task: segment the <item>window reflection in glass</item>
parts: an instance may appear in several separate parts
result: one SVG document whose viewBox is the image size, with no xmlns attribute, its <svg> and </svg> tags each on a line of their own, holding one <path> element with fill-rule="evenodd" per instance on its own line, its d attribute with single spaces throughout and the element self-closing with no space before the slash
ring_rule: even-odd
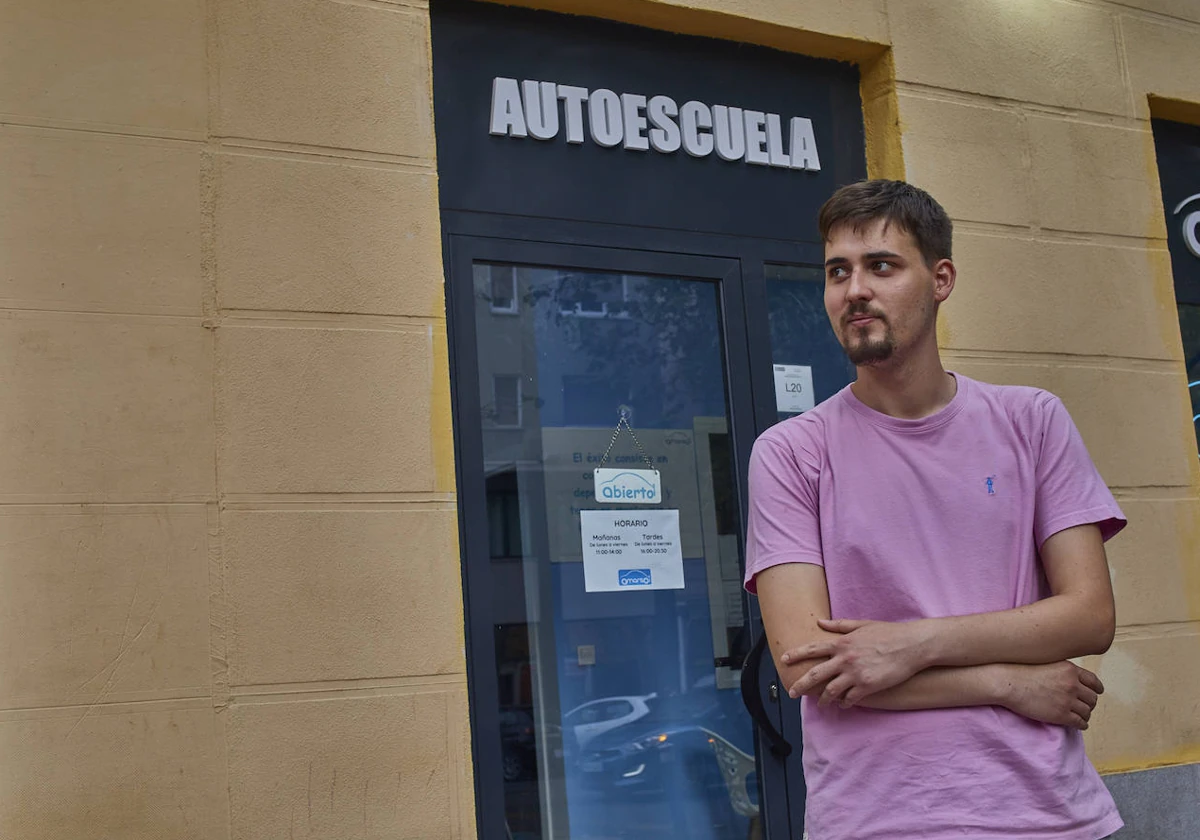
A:
<svg viewBox="0 0 1200 840">
<path fill-rule="evenodd" d="M 493 375 L 493 399 L 491 407 L 491 419 L 495 426 L 505 428 L 519 428 L 522 424 L 522 396 L 521 379 L 518 375 Z"/>
<path fill-rule="evenodd" d="M 513 840 L 600 840 L 614 837 L 740 839 L 757 831 L 758 805 L 752 726 L 741 702 L 737 668 L 746 647 L 739 518 L 730 443 L 718 289 L 713 281 L 478 262 L 473 268 L 489 551 L 506 827 Z M 588 592 L 584 591 L 578 511 L 600 507 L 591 497 L 591 473 L 611 440 L 620 412 L 624 410 L 663 481 L 665 506 L 680 510 L 685 587 L 675 590 Z M 641 466 L 641 454 L 626 434 L 614 445 L 611 465 Z"/>
<path fill-rule="evenodd" d="M 515 267 L 511 266 L 488 266 L 488 272 L 490 279 L 490 311 L 497 313 L 514 314 L 518 312 L 518 300 L 516 290 Z"/>
</svg>

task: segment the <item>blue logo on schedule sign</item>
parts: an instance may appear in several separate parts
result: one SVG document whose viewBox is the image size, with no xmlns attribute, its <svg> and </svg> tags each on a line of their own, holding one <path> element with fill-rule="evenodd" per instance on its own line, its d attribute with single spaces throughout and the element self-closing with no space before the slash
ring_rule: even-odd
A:
<svg viewBox="0 0 1200 840">
<path fill-rule="evenodd" d="M 618 584 L 622 587 L 649 586 L 652 584 L 651 570 L 647 568 L 639 569 L 624 569 L 618 570 Z"/>
</svg>

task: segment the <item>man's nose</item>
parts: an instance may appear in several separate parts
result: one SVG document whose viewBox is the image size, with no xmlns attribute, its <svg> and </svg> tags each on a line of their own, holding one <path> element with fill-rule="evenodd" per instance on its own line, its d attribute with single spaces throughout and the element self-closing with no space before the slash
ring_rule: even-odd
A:
<svg viewBox="0 0 1200 840">
<path fill-rule="evenodd" d="M 853 300 L 860 300 L 869 299 L 872 295 L 871 289 L 866 281 L 866 276 L 859 268 L 853 268 L 847 284 L 846 294 L 848 299 Z"/>
</svg>

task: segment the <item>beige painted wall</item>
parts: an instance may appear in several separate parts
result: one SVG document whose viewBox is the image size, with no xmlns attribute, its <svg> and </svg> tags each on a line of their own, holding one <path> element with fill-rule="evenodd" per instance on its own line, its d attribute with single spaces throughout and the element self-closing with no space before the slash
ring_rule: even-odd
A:
<svg viewBox="0 0 1200 840">
<path fill-rule="evenodd" d="M 466 837 L 474 836 L 426 8 L 421 0 L 114 0 L 101 3 L 0 0 L 0 75 L 0 441 L 0 837 L 25 840 Z M 946 312 L 942 340 L 952 367 L 992 381 L 1040 384 L 1062 395 L 1134 524 L 1110 551 L 1122 625 L 1113 651 L 1095 662 L 1110 689 L 1088 738 L 1097 764 L 1111 770 L 1200 759 L 1200 492 L 1149 127 L 1148 94 L 1200 104 L 1200 8 L 1190 0 L 692 0 L 692 7 L 648 0 L 544 0 L 543 5 L 864 61 L 873 171 L 900 174 L 934 191 L 957 221 L 961 284 Z"/>
</svg>

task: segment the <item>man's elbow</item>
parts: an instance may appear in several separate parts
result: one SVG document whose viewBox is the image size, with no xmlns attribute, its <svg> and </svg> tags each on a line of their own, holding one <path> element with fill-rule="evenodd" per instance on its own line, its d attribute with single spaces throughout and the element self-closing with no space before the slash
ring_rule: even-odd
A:
<svg viewBox="0 0 1200 840">
<path fill-rule="evenodd" d="M 1110 599 L 1106 604 L 1100 605 L 1091 612 L 1088 630 L 1087 644 L 1089 648 L 1084 655 L 1098 655 L 1107 652 L 1110 648 L 1114 640 L 1116 628 L 1115 607 Z"/>
<path fill-rule="evenodd" d="M 1110 616 L 1095 632 L 1095 642 L 1096 648 L 1091 654 L 1096 655 L 1105 653 L 1109 650 L 1114 640 L 1116 627 L 1115 620 L 1115 616 Z"/>
</svg>

